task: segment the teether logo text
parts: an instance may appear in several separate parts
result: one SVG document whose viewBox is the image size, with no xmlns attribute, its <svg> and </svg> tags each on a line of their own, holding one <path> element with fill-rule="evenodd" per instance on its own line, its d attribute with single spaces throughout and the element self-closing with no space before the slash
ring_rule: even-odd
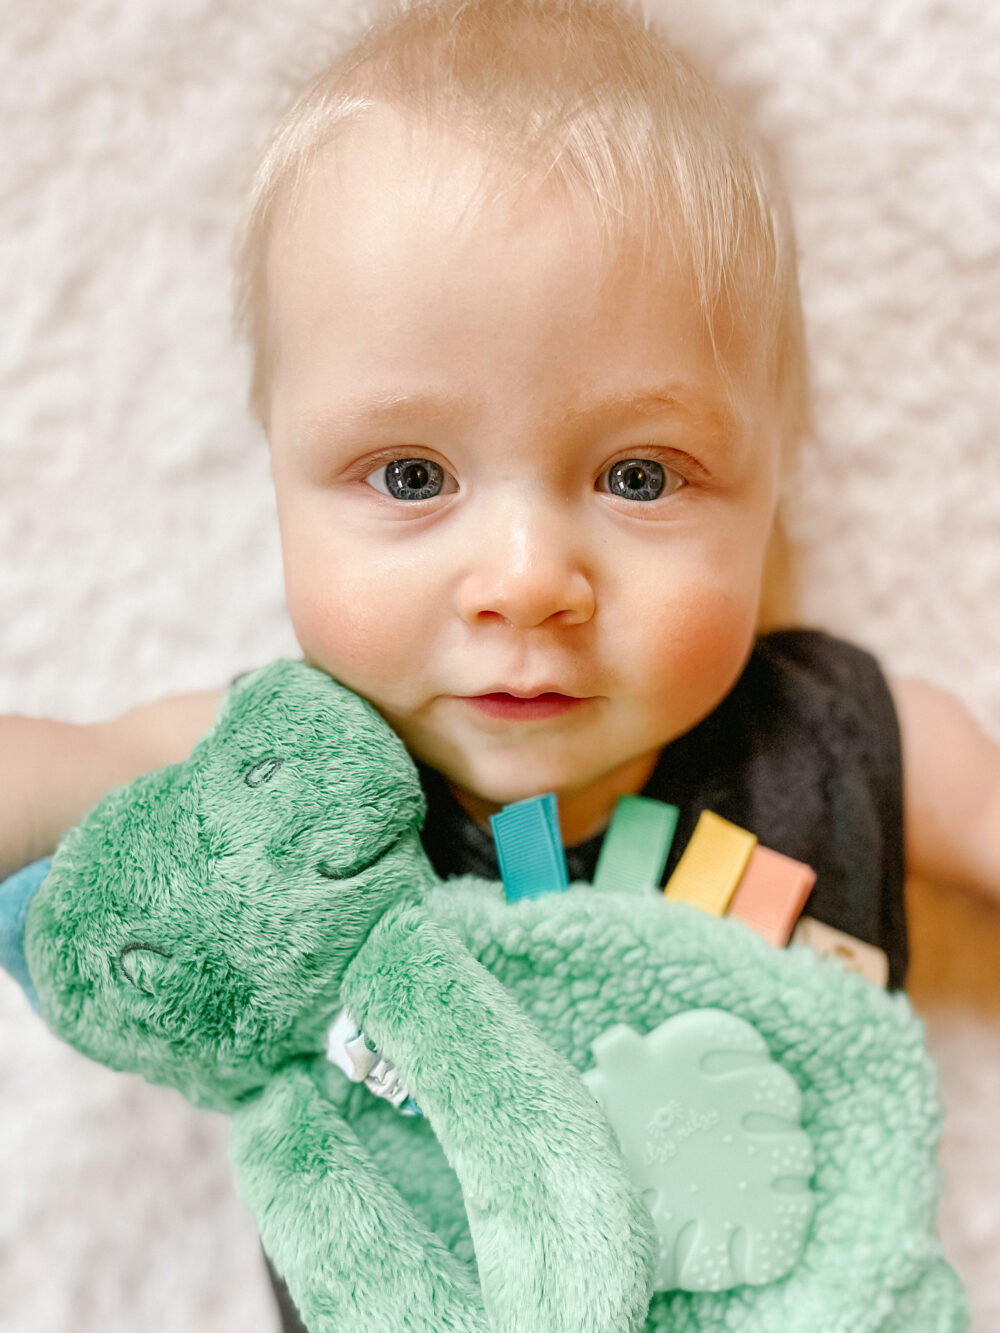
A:
<svg viewBox="0 0 1000 1333">
<path fill-rule="evenodd" d="M 697 1134 L 711 1131 L 719 1121 L 719 1113 L 715 1108 L 702 1113 L 683 1106 L 678 1100 L 671 1100 L 658 1108 L 646 1126 L 647 1140 L 643 1154 L 643 1160 L 647 1165 L 668 1160 L 676 1155 L 680 1143 Z"/>
</svg>

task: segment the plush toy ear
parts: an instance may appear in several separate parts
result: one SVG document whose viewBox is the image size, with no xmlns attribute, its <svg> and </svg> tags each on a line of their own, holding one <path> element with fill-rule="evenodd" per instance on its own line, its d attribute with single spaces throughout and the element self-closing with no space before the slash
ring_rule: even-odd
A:
<svg viewBox="0 0 1000 1333">
<path fill-rule="evenodd" d="M 156 987 L 171 958 L 170 954 L 154 945 L 134 941 L 124 947 L 119 956 L 119 964 L 123 977 L 138 990 L 152 996 L 157 995 Z"/>
</svg>

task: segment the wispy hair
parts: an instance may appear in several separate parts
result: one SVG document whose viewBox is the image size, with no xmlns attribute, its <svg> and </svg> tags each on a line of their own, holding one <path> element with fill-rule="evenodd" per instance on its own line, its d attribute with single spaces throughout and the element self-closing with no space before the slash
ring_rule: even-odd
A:
<svg viewBox="0 0 1000 1333">
<path fill-rule="evenodd" d="M 422 123 L 459 133 L 483 151 L 493 188 L 502 192 L 529 178 L 554 184 L 576 207 L 591 209 L 611 255 L 628 245 L 641 256 L 654 280 L 658 256 L 688 261 L 701 309 L 722 367 L 734 336 L 751 349 L 773 392 L 786 451 L 809 424 L 809 392 L 793 234 L 784 197 L 763 151 L 700 73 L 637 9 L 617 0 L 395 0 L 355 44 L 317 74 L 276 125 L 254 175 L 237 253 L 237 319 L 254 353 L 250 404 L 262 421 L 266 419 L 270 351 L 267 303 L 267 243 L 277 207 L 307 181 L 313 159 L 347 126 L 381 107 L 391 107 Z"/>
</svg>

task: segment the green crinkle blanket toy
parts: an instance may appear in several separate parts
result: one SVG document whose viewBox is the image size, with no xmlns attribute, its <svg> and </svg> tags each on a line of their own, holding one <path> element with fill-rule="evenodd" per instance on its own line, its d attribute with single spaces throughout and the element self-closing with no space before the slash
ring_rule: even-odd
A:
<svg viewBox="0 0 1000 1333">
<path fill-rule="evenodd" d="M 778 952 L 743 926 L 651 895 L 613 894 L 583 885 L 508 905 L 498 884 L 468 878 L 438 882 L 418 841 L 424 807 L 415 769 L 400 743 L 372 707 L 316 669 L 283 660 L 238 681 L 188 759 L 110 793 L 63 841 L 33 894 L 0 885 L 1 952 L 55 1032 L 91 1058 L 180 1089 L 193 1103 L 232 1114 L 232 1160 L 240 1192 L 311 1333 L 399 1330 L 525 1333 L 956 1333 L 968 1327 L 964 1296 L 936 1238 L 938 1096 L 921 1026 L 903 995 L 888 995 L 805 950 Z"/>
</svg>

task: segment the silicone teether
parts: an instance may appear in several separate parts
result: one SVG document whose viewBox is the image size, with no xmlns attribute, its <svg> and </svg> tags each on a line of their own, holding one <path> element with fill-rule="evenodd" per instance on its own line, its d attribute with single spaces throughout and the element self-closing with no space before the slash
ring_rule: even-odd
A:
<svg viewBox="0 0 1000 1333">
<path fill-rule="evenodd" d="M 764 1040 L 749 1023 L 721 1010 L 703 1009 L 675 1015 L 644 1038 L 623 1024 L 610 1029 L 592 1043 L 597 1067 L 583 1075 L 618 1135 L 631 1175 L 642 1191 L 659 1233 L 660 1247 L 655 1282 L 656 1290 L 720 1291 L 743 1283 L 762 1285 L 787 1275 L 800 1256 L 815 1206 L 809 1183 L 813 1168 L 812 1144 L 800 1126 L 801 1094 L 792 1077 L 771 1059 Z"/>
</svg>

